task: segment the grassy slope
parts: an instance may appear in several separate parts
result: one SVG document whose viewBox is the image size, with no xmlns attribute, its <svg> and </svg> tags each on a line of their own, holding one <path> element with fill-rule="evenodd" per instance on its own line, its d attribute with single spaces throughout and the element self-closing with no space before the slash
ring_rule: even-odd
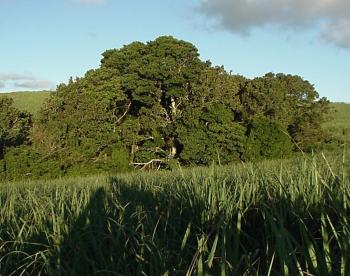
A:
<svg viewBox="0 0 350 276">
<path fill-rule="evenodd" d="M 21 110 L 27 111 L 33 114 L 35 114 L 39 111 L 41 106 L 46 98 L 48 98 L 48 97 L 50 93 L 49 91 L 39 91 L 37 92 L 27 91 L 25 92 L 21 92 L 1 93 L 0 95 L 8 96 L 12 98 L 13 98 L 16 107 Z"/>
<path fill-rule="evenodd" d="M 332 116 L 332 120 L 324 124 L 324 127 L 328 130 L 334 135 L 346 141 L 350 141 L 350 104 L 346 103 L 332 103 L 332 107 L 333 107 L 335 111 L 333 115 Z"/>
</svg>

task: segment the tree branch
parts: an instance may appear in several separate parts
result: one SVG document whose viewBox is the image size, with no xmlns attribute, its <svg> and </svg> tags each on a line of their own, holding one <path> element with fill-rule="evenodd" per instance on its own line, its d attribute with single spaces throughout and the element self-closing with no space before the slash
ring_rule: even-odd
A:
<svg viewBox="0 0 350 276">
<path fill-rule="evenodd" d="M 148 166 L 154 163 L 166 163 L 166 160 L 162 159 L 153 159 L 147 162 L 133 162 L 128 165 L 142 166 L 141 169 L 142 170 L 144 169 Z"/>
<path fill-rule="evenodd" d="M 126 116 L 130 109 L 132 103 L 130 102 L 132 101 L 130 101 L 127 106 L 125 112 L 117 119 L 116 124 L 119 124 L 124 117 Z"/>
</svg>

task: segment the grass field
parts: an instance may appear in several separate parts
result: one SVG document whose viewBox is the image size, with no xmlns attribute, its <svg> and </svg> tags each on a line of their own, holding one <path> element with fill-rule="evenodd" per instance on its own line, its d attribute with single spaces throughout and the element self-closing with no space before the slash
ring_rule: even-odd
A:
<svg viewBox="0 0 350 276">
<path fill-rule="evenodd" d="M 350 190 L 349 163 L 345 153 L 330 156 L 304 157 L 287 160 L 267 161 L 255 164 L 243 164 L 234 166 L 187 169 L 170 172 L 136 173 L 107 177 L 68 178 L 50 181 L 7 183 L 0 184 L 0 275 L 176 275 L 350 275 Z"/>
<path fill-rule="evenodd" d="M 338 137 L 348 142 L 350 142 L 350 104 L 344 103 L 332 103 L 332 106 L 335 111 L 332 115 L 332 120 L 324 124 L 324 127 L 331 133 L 337 137 Z"/>
<path fill-rule="evenodd" d="M 26 91 L 28 92 L 21 92 L 1 93 L 0 95 L 8 96 L 12 98 L 13 98 L 15 106 L 19 109 L 25 111 L 27 111 L 35 115 L 40 109 L 45 99 L 49 96 L 50 92 L 48 91 L 40 91 L 36 92 L 30 91 Z"/>
</svg>

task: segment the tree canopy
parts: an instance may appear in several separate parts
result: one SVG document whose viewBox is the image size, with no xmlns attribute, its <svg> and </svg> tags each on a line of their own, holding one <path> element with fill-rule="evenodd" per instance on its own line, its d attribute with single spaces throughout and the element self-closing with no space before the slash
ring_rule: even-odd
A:
<svg viewBox="0 0 350 276">
<path fill-rule="evenodd" d="M 68 84 L 60 84 L 44 105 L 40 113 L 39 119 L 31 134 L 32 147 L 41 153 L 61 161 L 67 170 L 77 167 L 108 169 L 124 169 L 131 166 L 168 166 L 173 160 L 185 164 L 196 164 L 205 165 L 215 160 L 226 163 L 242 160 L 252 160 L 262 158 L 272 158 L 288 154 L 294 149 L 310 150 L 319 146 L 323 138 L 321 124 L 328 110 L 328 100 L 319 97 L 312 84 L 299 76 L 269 73 L 262 77 L 251 79 L 229 73 L 222 67 L 215 67 L 208 61 L 201 61 L 197 48 L 189 42 L 176 39 L 170 36 L 163 36 L 147 43 L 135 42 L 118 49 L 113 49 L 105 51 L 99 68 L 86 72 L 84 77 L 69 80 Z M 21 140 L 27 132 L 26 116 L 18 111 L 8 111 L 12 120 L 20 127 L 8 126 L 8 130 L 21 129 L 20 136 L 11 132 L 1 136 L 2 144 Z M 14 120 L 19 116 L 23 121 Z M 2 118 L 1 124 L 7 123 Z M 4 104 L 10 107 L 11 103 Z"/>
</svg>

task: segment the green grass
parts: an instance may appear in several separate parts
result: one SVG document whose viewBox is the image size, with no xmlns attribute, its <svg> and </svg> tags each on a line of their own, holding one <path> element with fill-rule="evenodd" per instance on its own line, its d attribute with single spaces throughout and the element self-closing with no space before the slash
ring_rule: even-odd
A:
<svg viewBox="0 0 350 276">
<path fill-rule="evenodd" d="M 332 103 L 332 106 L 335 111 L 332 115 L 333 118 L 328 122 L 324 124 L 325 129 L 326 129 L 333 135 L 345 141 L 350 142 L 350 104 L 346 103 Z"/>
<path fill-rule="evenodd" d="M 8 96 L 12 98 L 13 98 L 15 106 L 16 107 L 21 110 L 30 112 L 31 113 L 35 115 L 40 109 L 44 101 L 49 97 L 50 93 L 49 91 L 40 91 L 36 92 L 30 91 L 26 91 L 28 92 L 21 92 L 1 93 L 0 95 Z"/>
<path fill-rule="evenodd" d="M 108 177 L 67 178 L 49 181 L 6 183 L 0 184 L 0 275 L 39 275 L 93 275 L 97 274 L 110 275 L 350 275 L 350 190 L 349 163 L 344 153 L 327 156 L 308 157 L 223 167 L 213 166 L 209 168 L 179 169 L 172 172 L 134 173 Z"/>
</svg>

